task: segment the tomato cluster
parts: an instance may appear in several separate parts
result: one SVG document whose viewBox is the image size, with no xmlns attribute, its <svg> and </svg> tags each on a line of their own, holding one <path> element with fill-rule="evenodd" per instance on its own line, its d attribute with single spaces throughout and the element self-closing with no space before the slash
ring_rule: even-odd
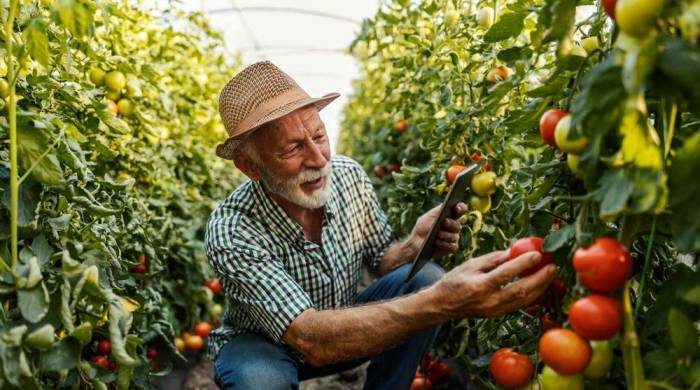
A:
<svg viewBox="0 0 700 390">
<path fill-rule="evenodd" d="M 439 361 L 432 352 L 431 352 L 426 355 L 421 364 L 416 370 L 415 375 L 410 387 L 410 390 L 432 390 L 434 386 L 440 386 L 449 382 L 451 375 L 450 367 L 447 363 Z"/>
</svg>

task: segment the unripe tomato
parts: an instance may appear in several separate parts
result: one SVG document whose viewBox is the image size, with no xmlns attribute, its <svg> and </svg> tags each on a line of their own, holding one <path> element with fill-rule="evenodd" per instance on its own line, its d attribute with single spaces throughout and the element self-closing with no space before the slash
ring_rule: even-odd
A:
<svg viewBox="0 0 700 390">
<path fill-rule="evenodd" d="M 219 304 L 214 304 L 211 310 L 211 315 L 216 318 L 218 318 L 222 315 L 223 311 L 223 306 Z"/>
<path fill-rule="evenodd" d="M 477 11 L 476 16 L 476 20 L 478 25 L 483 28 L 488 29 L 493 25 L 494 21 L 494 9 L 490 7 L 483 7 Z"/>
<path fill-rule="evenodd" d="M 184 331 L 181 334 L 182 339 L 186 342 L 192 335 L 191 333 Z"/>
<path fill-rule="evenodd" d="M 103 339 L 98 342 L 97 349 L 96 349 L 98 354 L 105 355 L 110 355 L 112 351 L 111 345 L 110 341 L 106 339 Z"/>
<path fill-rule="evenodd" d="M 554 132 L 556 146 L 562 151 L 566 153 L 576 154 L 578 155 L 583 152 L 588 144 L 588 139 L 584 136 L 574 139 L 569 138 L 571 131 L 571 116 L 566 116 L 559 121 L 555 129 L 555 134 Z"/>
<path fill-rule="evenodd" d="M 584 390 L 583 379 L 581 375 L 574 375 L 570 376 L 562 375 L 558 373 L 550 367 L 544 366 L 541 377 L 542 385 L 542 390 Z"/>
<path fill-rule="evenodd" d="M 126 78 L 122 72 L 118 71 L 111 71 L 105 75 L 105 79 L 104 80 L 105 84 L 109 90 L 114 91 L 121 91 L 125 87 L 127 82 Z"/>
<path fill-rule="evenodd" d="M 107 357 L 103 355 L 95 355 L 91 357 L 90 362 L 93 364 L 103 368 L 104 369 L 109 369 L 109 361 Z"/>
<path fill-rule="evenodd" d="M 581 168 L 580 167 L 580 156 L 573 154 L 567 154 L 567 164 L 570 169 L 575 176 L 579 178 L 583 178 L 583 172 Z"/>
<path fill-rule="evenodd" d="M 582 284 L 596 292 L 611 292 L 624 286 L 625 282 L 629 279 L 632 273 L 632 262 L 630 254 L 626 247 L 616 239 L 608 237 L 598 238 L 591 246 L 584 248 L 578 248 L 574 254 L 573 259 L 573 265 Z"/>
<path fill-rule="evenodd" d="M 104 85 L 106 73 L 101 69 L 97 67 L 91 67 L 88 73 L 89 77 L 89 78 L 95 86 L 100 86 Z"/>
<path fill-rule="evenodd" d="M 197 323 L 196 323 L 193 329 L 194 333 L 199 336 L 203 338 L 206 338 L 211 331 L 212 329 L 212 325 L 207 322 L 202 321 Z"/>
<path fill-rule="evenodd" d="M 185 341 L 181 338 L 175 338 L 174 340 L 174 344 L 177 350 L 181 353 L 182 353 L 185 351 L 186 347 Z"/>
<path fill-rule="evenodd" d="M 541 337 L 539 343 L 539 350 L 542 361 L 547 365 L 559 373 L 565 375 L 573 375 L 578 374 L 584 371 L 590 361 L 592 352 L 589 343 L 571 330 L 560 328 L 556 328 L 545 332 Z"/>
<path fill-rule="evenodd" d="M 602 0 L 604 10 L 609 17 L 613 20 L 615 20 L 615 9 L 617 1 L 618 0 Z"/>
<path fill-rule="evenodd" d="M 446 172 L 446 176 L 448 183 L 453 184 L 456 179 L 457 175 L 466 169 L 467 169 L 467 166 L 456 164 L 450 166 Z"/>
<path fill-rule="evenodd" d="M 415 377 L 412 382 L 411 385 L 410 390 L 432 390 L 432 385 L 431 381 L 427 378 L 419 377 Z"/>
<path fill-rule="evenodd" d="M 401 119 L 396 122 L 394 126 L 395 131 L 400 135 L 401 134 L 406 131 L 409 125 L 408 121 L 404 119 Z"/>
<path fill-rule="evenodd" d="M 109 92 L 105 96 L 111 100 L 115 101 L 115 102 L 119 100 L 121 96 L 121 92 L 119 91 L 107 91 Z"/>
<path fill-rule="evenodd" d="M 594 37 L 589 37 L 582 40 L 581 45 L 588 55 L 599 47 L 599 42 L 597 37 L 593 36 Z"/>
<path fill-rule="evenodd" d="M 107 99 L 103 102 L 106 104 L 106 110 L 112 114 L 115 115 L 119 114 L 118 113 L 118 107 L 116 103 L 113 100 Z"/>
<path fill-rule="evenodd" d="M 487 76 L 487 80 L 491 82 L 495 82 L 508 80 L 513 72 L 506 66 L 498 66 L 490 71 Z"/>
<path fill-rule="evenodd" d="M 134 106 L 133 102 L 129 99 L 125 98 L 119 100 L 118 105 L 118 109 L 120 114 L 126 116 L 132 115 L 134 112 Z"/>
<path fill-rule="evenodd" d="M 491 202 L 491 198 L 487 196 L 488 197 L 480 197 L 473 194 L 470 198 L 469 203 L 472 209 L 476 210 L 484 214 L 490 211 L 492 203 Z"/>
<path fill-rule="evenodd" d="M 640 37 L 644 37 L 654 27 L 656 20 L 660 15 L 663 7 L 664 0 L 617 0 L 615 7 L 615 19 L 620 31 L 633 36 Z"/>
<path fill-rule="evenodd" d="M 601 378 L 607 374 L 613 363 L 613 351 L 609 341 L 606 340 L 602 341 L 591 341 L 592 355 L 591 361 L 584 372 L 585 377 L 596 379 Z"/>
<path fill-rule="evenodd" d="M 569 321 L 574 331 L 581 336 L 590 340 L 604 340 L 610 338 L 620 331 L 622 324 L 622 310 L 618 301 L 608 296 L 593 294 L 578 300 L 571 305 L 569 309 Z"/>
<path fill-rule="evenodd" d="M 446 26 L 453 26 L 459 23 L 459 18 L 460 16 L 458 11 L 454 10 L 449 10 L 451 11 L 446 12 L 444 19 Z"/>
<path fill-rule="evenodd" d="M 474 193 L 479 196 L 484 197 L 492 195 L 496 190 L 496 185 L 495 180 L 497 176 L 494 172 L 487 171 L 479 173 L 474 176 L 471 181 L 471 188 Z"/>
<path fill-rule="evenodd" d="M 150 359 L 155 359 L 158 355 L 158 350 L 154 348 L 148 348 L 146 352 L 146 356 Z"/>
<path fill-rule="evenodd" d="M 3 78 L 0 78 L 0 96 L 1 98 L 6 99 L 10 94 L 10 86 L 7 80 Z"/>
<path fill-rule="evenodd" d="M 527 385 L 529 383 L 534 371 L 534 366 L 527 356 L 513 351 L 509 348 L 501 348 L 493 354 L 489 363 L 489 369 L 496 383 L 506 387 L 515 388 Z"/>
<path fill-rule="evenodd" d="M 205 282 L 204 286 L 210 289 L 214 294 L 218 294 L 221 290 L 222 286 L 219 279 L 218 278 L 214 278 L 210 280 L 206 282 Z"/>
<path fill-rule="evenodd" d="M 383 166 L 375 166 L 373 169 L 373 171 L 374 175 L 380 179 L 383 179 L 386 174 L 388 173 L 386 168 Z"/>
<path fill-rule="evenodd" d="M 539 237 L 528 237 L 526 238 L 521 238 L 514 243 L 510 249 L 509 254 L 509 260 L 512 260 L 528 252 L 533 251 L 539 252 L 541 255 L 541 259 L 539 263 L 522 272 L 519 276 L 524 277 L 533 274 L 545 266 L 553 263 L 553 254 L 548 252 L 543 251 L 542 247 L 544 240 Z"/>
<path fill-rule="evenodd" d="M 550 109 L 543 114 L 540 120 L 539 124 L 539 128 L 540 134 L 544 141 L 548 144 L 552 146 L 556 147 L 555 139 L 554 135 L 556 126 L 563 117 L 570 115 L 569 112 L 559 109 Z"/>
<path fill-rule="evenodd" d="M 1 59 L 0 62 L 0 77 L 4 77 L 7 75 L 8 69 L 7 64 L 5 61 L 5 59 Z"/>
<path fill-rule="evenodd" d="M 185 342 L 187 349 L 194 351 L 196 351 L 202 348 L 204 344 L 203 338 L 198 335 L 191 335 Z"/>
</svg>

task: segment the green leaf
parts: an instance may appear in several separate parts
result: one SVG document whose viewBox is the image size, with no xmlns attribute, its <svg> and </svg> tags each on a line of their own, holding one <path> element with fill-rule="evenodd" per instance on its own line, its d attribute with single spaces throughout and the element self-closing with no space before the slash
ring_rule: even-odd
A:
<svg viewBox="0 0 700 390">
<path fill-rule="evenodd" d="M 49 185 L 59 185 L 63 180 L 63 172 L 59 163 L 55 155 L 50 153 L 42 158 L 43 154 L 49 147 L 46 137 L 42 130 L 27 126 L 18 126 L 18 158 L 21 166 L 26 172 L 36 161 L 40 162 L 32 169 L 31 174 L 32 178 L 41 183 Z"/>
<path fill-rule="evenodd" d="M 23 33 L 26 42 L 31 56 L 42 65 L 46 67 L 49 65 L 49 50 L 48 39 L 46 34 L 47 24 L 43 18 L 37 17 L 33 17 L 29 22 Z"/>
<path fill-rule="evenodd" d="M 28 321 L 32 323 L 35 323 L 41 320 L 46 314 L 48 312 L 49 296 L 48 292 L 43 282 L 32 289 L 19 289 L 17 293 L 18 297 L 18 306 L 23 317 Z"/>
<path fill-rule="evenodd" d="M 690 318 L 683 312 L 676 308 L 671 308 L 668 314 L 669 332 L 673 348 L 672 352 L 680 357 L 690 356 L 697 352 L 698 344 L 698 332 Z"/>
<path fill-rule="evenodd" d="M 490 43 L 498 42 L 509 38 L 518 36 L 523 28 L 523 21 L 527 15 L 526 13 L 507 13 L 502 15 L 498 21 L 487 31 L 483 38 L 485 42 Z"/>
<path fill-rule="evenodd" d="M 620 213 L 624 210 L 629 198 L 632 193 L 634 184 L 622 169 L 612 169 L 605 172 L 600 181 L 600 187 L 596 193 L 597 199 L 601 202 L 600 211 L 601 217 L 605 219 L 616 215 Z"/>
<path fill-rule="evenodd" d="M 700 83 L 697 82 L 700 80 L 700 50 L 696 47 L 692 47 L 686 42 L 676 38 L 667 38 L 663 43 L 663 49 L 659 55 L 658 66 L 662 73 L 675 82 L 674 86 L 684 91 L 690 95 L 686 102 L 691 104 L 696 113 L 700 113 Z"/>
<path fill-rule="evenodd" d="M 40 368 L 42 371 L 55 372 L 71 369 L 77 365 L 80 354 L 80 343 L 72 337 L 68 336 L 60 341 L 56 342 L 48 352 L 43 355 L 40 361 Z"/>
<path fill-rule="evenodd" d="M 657 51 L 657 41 L 653 36 L 647 39 L 639 45 L 635 45 L 626 53 L 622 77 L 624 86 L 630 94 L 636 94 L 642 91 L 647 79 L 655 67 Z"/>
<path fill-rule="evenodd" d="M 568 243 L 573 241 L 575 237 L 576 230 L 574 224 L 567 224 L 559 229 L 548 234 L 544 242 L 543 246 L 543 250 L 550 252 L 554 252 L 563 247 Z"/>
<path fill-rule="evenodd" d="M 575 13 L 577 4 L 577 0 L 548 0 L 545 4 L 546 16 L 544 20 L 545 25 L 549 26 L 545 33 L 543 41 L 545 43 L 561 39 L 570 33 L 574 25 Z"/>
<path fill-rule="evenodd" d="M 683 299 L 689 302 L 693 303 L 697 305 L 700 305 L 700 284 L 697 285 L 691 288 L 683 295 Z"/>
<path fill-rule="evenodd" d="M 50 324 L 45 324 L 45 325 L 35 330 L 26 337 L 25 342 L 28 346 L 38 349 L 48 349 L 54 342 L 55 334 L 54 336 L 55 328 Z"/>
<path fill-rule="evenodd" d="M 92 27 L 93 21 L 93 12 L 83 0 L 57 0 L 53 3 L 52 10 L 52 15 L 55 21 L 64 26 L 72 35 L 80 37 L 89 33 Z"/>
<path fill-rule="evenodd" d="M 679 250 L 690 252 L 700 250 L 700 210 L 697 206 L 700 202 L 700 183 L 697 179 L 697 173 L 700 168 L 700 133 L 696 133 L 685 141 L 683 145 L 678 151 L 668 171 L 669 175 L 669 207 L 672 211 L 674 217 L 671 221 L 671 226 L 676 244 Z"/>
</svg>

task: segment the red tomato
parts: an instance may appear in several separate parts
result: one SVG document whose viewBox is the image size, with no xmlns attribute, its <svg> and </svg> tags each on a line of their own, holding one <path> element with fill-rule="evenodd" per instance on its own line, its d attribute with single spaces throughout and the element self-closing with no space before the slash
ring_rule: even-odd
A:
<svg viewBox="0 0 700 390">
<path fill-rule="evenodd" d="M 210 289 L 214 294 L 218 294 L 221 290 L 222 286 L 218 278 L 214 278 L 210 280 L 206 282 L 205 282 L 204 286 Z"/>
<path fill-rule="evenodd" d="M 380 179 L 383 179 L 385 175 L 386 177 L 387 172 L 387 169 L 383 166 L 375 166 L 373 169 L 373 171 L 374 175 Z"/>
<path fill-rule="evenodd" d="M 110 355 L 112 351 L 111 345 L 110 341 L 106 339 L 103 339 L 98 342 L 97 349 L 97 353 L 101 354 L 102 355 Z"/>
<path fill-rule="evenodd" d="M 150 359 L 155 359 L 158 355 L 158 350 L 154 348 L 148 348 L 146 352 L 146 356 Z"/>
<path fill-rule="evenodd" d="M 583 372 L 590 361 L 592 352 L 589 343 L 571 330 L 560 328 L 556 328 L 545 332 L 541 337 L 539 343 L 539 350 L 542 361 L 560 374 L 567 375 L 574 375 Z"/>
<path fill-rule="evenodd" d="M 146 257 L 144 253 L 140 253 L 138 256 L 138 260 L 140 264 L 146 264 Z"/>
<path fill-rule="evenodd" d="M 434 361 L 429 364 L 427 371 L 429 380 L 434 384 L 439 385 L 445 383 L 450 380 L 450 369 L 448 365 L 443 362 Z"/>
<path fill-rule="evenodd" d="M 543 239 L 539 237 L 530 237 L 526 238 L 523 238 L 515 242 L 510 249 L 509 255 L 509 259 L 512 260 L 525 253 L 532 251 L 537 251 L 543 256 L 540 262 L 534 266 L 522 272 L 519 276 L 524 277 L 533 274 L 546 265 L 553 263 L 553 255 L 542 250 Z"/>
<path fill-rule="evenodd" d="M 399 135 L 406 131 L 409 125 L 409 122 L 403 118 L 395 123 L 394 127 L 396 131 Z"/>
<path fill-rule="evenodd" d="M 528 314 L 533 315 L 540 311 L 541 305 L 537 304 L 533 304 L 529 306 L 524 310 L 528 313 Z"/>
<path fill-rule="evenodd" d="M 410 390 L 432 390 L 432 384 L 430 380 L 428 378 L 416 377 L 411 384 Z"/>
<path fill-rule="evenodd" d="M 114 361 L 109 361 L 108 369 L 112 371 L 116 370 L 117 368 L 117 363 Z"/>
<path fill-rule="evenodd" d="M 195 324 L 193 331 L 195 334 L 203 338 L 206 338 L 211 331 L 212 329 L 212 325 L 207 322 L 202 321 Z"/>
<path fill-rule="evenodd" d="M 562 324 L 554 319 L 550 313 L 544 313 L 541 318 L 541 322 L 543 331 L 545 332 L 551 329 L 560 328 L 562 327 Z"/>
<path fill-rule="evenodd" d="M 477 153 L 474 153 L 470 156 L 472 161 L 477 162 L 481 160 L 482 158 L 481 154 Z"/>
<path fill-rule="evenodd" d="M 387 165 L 387 171 L 390 173 L 395 172 L 399 172 L 401 168 L 401 163 L 397 163 L 392 163 Z"/>
<path fill-rule="evenodd" d="M 448 183 L 453 184 L 456 179 L 457 175 L 466 169 L 467 169 L 467 166 L 456 164 L 455 165 L 451 165 L 448 169 L 446 173 L 446 177 L 448 181 Z"/>
<path fill-rule="evenodd" d="M 604 237 L 596 240 L 594 244 L 586 248 L 581 248 L 577 249 L 573 257 L 573 264 L 581 283 L 596 292 L 611 292 L 624 286 L 625 282 L 629 279 L 632 273 L 632 261 L 629 251 L 618 240 L 608 237 Z"/>
<path fill-rule="evenodd" d="M 102 367 L 104 369 L 109 369 L 110 363 L 109 365 L 109 361 L 107 357 L 103 355 L 95 355 L 91 357 L 90 362 L 95 365 Z"/>
<path fill-rule="evenodd" d="M 146 274 L 147 272 L 147 268 L 145 264 L 138 264 L 138 265 L 131 267 L 130 271 L 135 274 Z"/>
<path fill-rule="evenodd" d="M 603 0 L 603 6 L 604 10 L 609 17 L 613 20 L 615 20 L 615 11 L 617 0 Z"/>
<path fill-rule="evenodd" d="M 580 299 L 573 303 L 569 309 L 569 322 L 576 333 L 585 338 L 592 340 L 605 340 L 618 333 L 622 326 L 622 310 L 618 301 L 608 296 L 593 294 Z"/>
<path fill-rule="evenodd" d="M 550 109 L 543 114 L 540 120 L 539 125 L 539 129 L 541 136 L 545 142 L 551 146 L 556 147 L 554 135 L 555 130 L 556 126 L 560 119 L 570 114 L 568 112 L 563 110 L 557 109 Z"/>
<path fill-rule="evenodd" d="M 525 355 L 515 352 L 508 348 L 501 348 L 493 354 L 489 363 L 489 369 L 495 381 L 502 386 L 514 388 L 524 386 L 529 383 L 534 371 L 534 367 L 529 358 Z"/>
</svg>

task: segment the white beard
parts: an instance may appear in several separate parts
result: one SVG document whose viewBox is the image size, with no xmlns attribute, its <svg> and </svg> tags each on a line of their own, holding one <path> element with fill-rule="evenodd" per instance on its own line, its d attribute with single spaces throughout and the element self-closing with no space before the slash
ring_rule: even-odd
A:
<svg viewBox="0 0 700 390">
<path fill-rule="evenodd" d="M 331 164 L 328 162 L 324 168 L 317 170 L 306 169 L 296 176 L 291 178 L 280 178 L 272 174 L 261 164 L 257 168 L 261 177 L 261 181 L 267 190 L 278 195 L 295 204 L 308 209 L 317 209 L 323 207 L 329 199 L 331 192 Z M 325 177 L 323 187 L 314 191 L 313 193 L 308 194 L 301 188 L 301 184 L 321 178 Z"/>
</svg>

